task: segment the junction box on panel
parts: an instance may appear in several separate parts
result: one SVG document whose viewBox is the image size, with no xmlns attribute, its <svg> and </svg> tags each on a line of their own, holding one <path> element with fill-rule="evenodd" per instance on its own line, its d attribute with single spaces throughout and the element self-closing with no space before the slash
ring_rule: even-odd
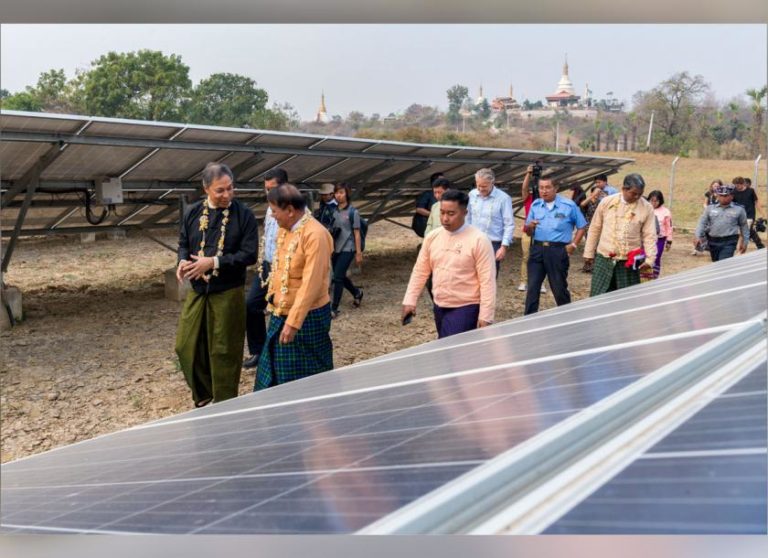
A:
<svg viewBox="0 0 768 558">
<path fill-rule="evenodd" d="M 98 182 L 96 183 L 96 203 L 100 205 L 106 205 L 119 204 L 123 203 L 123 194 L 122 181 L 120 177 L 114 177 L 107 180 Z"/>
</svg>

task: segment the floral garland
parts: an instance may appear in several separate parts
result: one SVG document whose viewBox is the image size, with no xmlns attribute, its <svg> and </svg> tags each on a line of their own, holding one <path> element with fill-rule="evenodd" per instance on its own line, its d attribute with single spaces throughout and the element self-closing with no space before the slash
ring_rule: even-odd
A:
<svg viewBox="0 0 768 558">
<path fill-rule="evenodd" d="M 265 238 L 266 234 L 260 238 L 259 248 L 257 252 L 258 256 L 258 267 L 257 271 L 260 285 L 263 290 L 269 283 L 271 273 L 264 278 L 263 264 L 264 258 L 264 254 L 266 249 Z"/>
<path fill-rule="evenodd" d="M 615 257 L 619 259 L 625 259 L 630 250 L 628 244 L 627 238 L 632 220 L 636 215 L 635 210 L 637 206 L 637 202 L 631 204 L 627 204 L 624 210 L 623 217 L 620 221 L 617 209 L 621 204 L 621 200 L 616 200 L 609 209 L 614 209 L 614 236 L 616 244 L 617 252 Z"/>
<path fill-rule="evenodd" d="M 199 223 L 199 229 L 202 233 L 198 254 L 199 257 L 205 257 L 204 249 L 206 244 L 206 238 L 209 225 L 209 207 L 208 202 L 206 199 L 203 204 L 203 211 Z M 226 228 L 229 221 L 229 207 L 223 210 L 223 217 L 220 229 L 221 232 L 217 244 L 217 250 L 215 256 L 220 258 L 223 254 L 226 232 Z M 203 275 L 204 281 L 210 281 L 210 277 L 215 277 L 219 275 L 219 270 L 215 269 Z"/>
<path fill-rule="evenodd" d="M 288 281 L 291 261 L 297 249 L 302 236 L 303 228 L 311 217 L 309 210 L 305 210 L 304 214 L 299 221 L 299 227 L 294 231 L 294 235 L 287 249 L 284 259 L 280 281 L 280 287 L 281 299 L 278 307 L 270 302 L 268 310 L 277 316 L 281 315 L 282 310 L 285 308 L 288 291 Z M 280 252 L 288 232 L 285 228 L 279 231 L 276 246 L 276 256 Z M 270 282 L 272 277 L 273 270 L 266 282 Z M 279 264 L 279 260 L 274 263 Z"/>
</svg>

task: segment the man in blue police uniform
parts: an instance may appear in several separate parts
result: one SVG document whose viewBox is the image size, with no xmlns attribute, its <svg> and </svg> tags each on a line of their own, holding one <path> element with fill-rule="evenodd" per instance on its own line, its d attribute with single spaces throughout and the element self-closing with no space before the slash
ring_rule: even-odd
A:
<svg viewBox="0 0 768 558">
<path fill-rule="evenodd" d="M 528 263 L 528 283 L 524 315 L 536 313 L 539 307 L 540 291 L 544 278 L 548 276 L 551 289 L 558 306 L 570 303 L 571 299 L 567 283 L 567 277 L 569 266 L 569 258 L 585 234 L 587 222 L 577 205 L 571 200 L 558 195 L 554 179 L 542 177 L 539 182 L 539 199 L 534 201 L 526 220 L 525 232 L 533 238 Z"/>
<path fill-rule="evenodd" d="M 750 235 L 747 215 L 743 207 L 733 203 L 734 185 L 727 184 L 716 186 L 715 191 L 719 204 L 706 206 L 695 231 L 694 246 L 697 246 L 706 239 L 713 262 L 732 257 L 737 250 L 741 253 L 745 252 L 748 246 Z"/>
</svg>

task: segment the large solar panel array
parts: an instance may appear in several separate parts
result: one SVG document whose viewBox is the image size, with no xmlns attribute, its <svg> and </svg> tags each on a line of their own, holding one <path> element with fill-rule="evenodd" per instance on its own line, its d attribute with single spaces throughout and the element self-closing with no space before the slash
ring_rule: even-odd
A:
<svg viewBox="0 0 768 558">
<path fill-rule="evenodd" d="M 528 165 L 538 160 L 550 174 L 565 185 L 590 182 L 599 173 L 613 174 L 632 160 L 627 159 L 481 147 L 444 146 L 245 129 L 0 110 L 0 177 L 3 236 L 36 235 L 176 228 L 181 197 L 193 199 L 200 195 L 200 173 L 208 161 L 219 161 L 230 165 L 236 176 L 238 195 L 261 214 L 265 202 L 261 180 L 265 172 L 278 165 L 286 169 L 292 182 L 301 183 L 311 193 L 321 182 L 351 182 L 355 203 L 362 214 L 373 220 L 413 214 L 413 198 L 427 188 L 428 177 L 438 170 L 459 187 L 471 187 L 475 170 L 488 166 L 496 172 L 500 186 L 519 198 L 519 188 Z M 96 226 L 86 219 L 84 196 L 94 192 L 97 184 L 111 178 L 121 178 L 125 199 Z M 92 207 L 92 222 L 101 215 L 102 207 Z"/>
<path fill-rule="evenodd" d="M 766 469 L 753 466 L 765 457 L 764 403 L 766 276 L 765 256 L 756 253 L 432 343 L 2 465 L 2 531 L 8 532 L 207 533 L 629 532 L 654 531 L 654 524 L 641 521 L 655 504 L 674 516 L 678 532 L 765 532 L 765 498 L 751 492 L 766 483 Z M 705 490 L 711 508 L 727 493 L 727 527 L 714 528 L 712 514 L 694 513 L 701 506 L 685 506 L 688 496 L 638 499 L 637 492 L 621 492 L 626 478 L 669 481 L 669 470 Z M 705 444 L 695 433 L 714 424 L 721 440 L 733 440 L 715 464 L 704 455 L 686 471 L 660 457 L 667 453 L 721 451 L 708 433 Z M 624 448 L 587 470 L 600 472 L 585 476 L 580 471 L 613 443 Z M 561 482 L 555 493 L 564 503 L 548 511 L 536 501 Z M 624 499 L 628 509 L 622 518 L 606 507 Z M 749 403 L 749 413 L 733 417 L 735 397 L 738 410 Z M 729 436 L 730 430 L 748 427 L 750 435 Z M 575 473 L 591 483 L 562 481 Z M 704 423 L 688 410 L 703 407 Z M 648 463 L 666 464 L 664 468 L 643 467 Z M 631 433 L 634 445 L 621 440 Z"/>
</svg>

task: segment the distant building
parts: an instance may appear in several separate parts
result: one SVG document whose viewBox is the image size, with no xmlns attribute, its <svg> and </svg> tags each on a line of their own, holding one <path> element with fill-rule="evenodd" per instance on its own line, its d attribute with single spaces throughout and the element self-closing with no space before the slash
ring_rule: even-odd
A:
<svg viewBox="0 0 768 558">
<path fill-rule="evenodd" d="M 328 116 L 325 103 L 324 92 L 321 92 L 321 102 L 316 115 L 315 122 L 318 123 L 325 124 L 330 122 L 332 119 Z"/>
<path fill-rule="evenodd" d="M 521 108 L 520 105 L 514 97 L 513 92 L 513 88 L 510 84 L 509 96 L 499 97 L 494 98 L 491 102 L 491 109 L 494 111 L 500 111 L 504 110 L 511 111 L 519 110 Z"/>
<path fill-rule="evenodd" d="M 547 102 L 549 106 L 556 109 L 561 108 L 580 107 L 579 101 L 581 97 L 575 94 L 575 90 L 569 76 L 569 70 L 566 56 L 565 62 L 563 68 L 563 73 L 559 82 L 555 93 L 546 97 Z"/>
<path fill-rule="evenodd" d="M 480 84 L 479 89 L 479 94 L 475 102 L 475 106 L 479 106 L 486 102 L 486 99 L 483 94 L 483 88 L 482 84 Z"/>
</svg>

